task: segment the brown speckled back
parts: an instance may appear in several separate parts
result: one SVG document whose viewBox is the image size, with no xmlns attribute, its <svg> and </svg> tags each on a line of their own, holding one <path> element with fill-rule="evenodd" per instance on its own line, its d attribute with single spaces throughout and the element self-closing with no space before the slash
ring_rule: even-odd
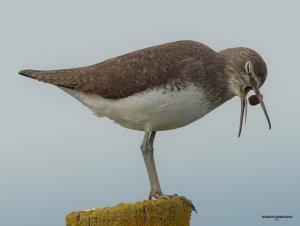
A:
<svg viewBox="0 0 300 226">
<path fill-rule="evenodd" d="M 184 82 L 190 81 L 201 86 L 207 86 L 208 83 L 200 82 L 204 79 L 212 80 L 211 86 L 218 81 L 218 74 L 222 73 L 223 68 L 223 64 L 215 64 L 217 59 L 219 62 L 218 54 L 207 46 L 195 41 L 177 41 L 140 50 L 107 60 L 91 66 L 70 69 L 45 71 L 27 70 L 20 71 L 22 75 L 36 79 L 40 81 L 92 94 L 96 94 L 105 98 L 114 99 L 123 98 L 146 90 L 155 87 L 159 87 L 169 85 L 174 89 L 179 89 L 184 86 Z M 212 87 L 206 87 L 208 90 Z"/>
</svg>

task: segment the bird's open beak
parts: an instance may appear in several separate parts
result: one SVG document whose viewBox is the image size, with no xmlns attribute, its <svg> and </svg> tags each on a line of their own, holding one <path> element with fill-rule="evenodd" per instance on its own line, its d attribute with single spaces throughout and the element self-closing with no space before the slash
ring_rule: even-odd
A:
<svg viewBox="0 0 300 226">
<path fill-rule="evenodd" d="M 267 120 L 268 121 L 269 129 L 271 129 L 271 123 L 266 109 L 265 105 L 263 101 L 263 97 L 259 90 L 260 89 L 256 89 L 254 90 L 256 94 L 259 99 L 259 101 L 261 105 Z"/>
<path fill-rule="evenodd" d="M 247 116 L 247 101 L 246 96 L 248 92 L 252 89 L 253 89 L 255 93 L 258 98 L 263 110 L 267 120 L 268 121 L 269 129 L 271 129 L 271 123 L 266 109 L 265 105 L 263 101 L 263 96 L 260 92 L 259 89 L 256 89 L 251 87 L 247 87 L 242 91 L 241 100 L 241 108 L 240 119 L 240 123 L 238 137 L 240 137 L 242 129 L 243 122 L 244 116 L 244 115 Z M 245 118 L 246 120 L 246 117 Z"/>
</svg>

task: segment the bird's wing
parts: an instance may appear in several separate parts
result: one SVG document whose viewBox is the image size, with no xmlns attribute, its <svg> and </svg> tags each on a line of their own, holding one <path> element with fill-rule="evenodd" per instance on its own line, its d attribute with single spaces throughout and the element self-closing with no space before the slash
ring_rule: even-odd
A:
<svg viewBox="0 0 300 226">
<path fill-rule="evenodd" d="M 23 70 L 19 72 L 22 75 L 44 82 L 63 87 L 87 93 L 100 95 L 105 98 L 114 99 L 126 97 L 138 92 L 142 92 L 151 87 L 163 86 L 167 84 L 171 81 L 180 79 L 180 73 L 182 69 L 182 64 L 192 59 L 196 59 L 202 56 L 204 52 L 214 52 L 208 47 L 195 41 L 177 41 L 136 51 L 90 66 L 77 68 L 58 70 L 43 71 L 33 70 Z"/>
</svg>

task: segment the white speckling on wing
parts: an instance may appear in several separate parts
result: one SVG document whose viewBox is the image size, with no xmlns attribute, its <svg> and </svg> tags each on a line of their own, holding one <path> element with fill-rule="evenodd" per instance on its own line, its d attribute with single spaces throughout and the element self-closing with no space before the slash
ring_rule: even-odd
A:
<svg viewBox="0 0 300 226">
<path fill-rule="evenodd" d="M 59 87 L 74 97 L 94 112 L 98 117 L 107 117 L 124 127 L 136 130 L 146 131 L 158 131 L 174 129 L 187 125 L 198 119 L 199 119 L 212 110 L 210 103 L 201 89 L 193 84 L 189 83 L 179 91 L 175 90 L 171 91 L 170 87 L 153 89 L 124 98 L 118 99 L 105 99 L 100 96 L 92 94 L 92 95 L 70 89 Z"/>
</svg>

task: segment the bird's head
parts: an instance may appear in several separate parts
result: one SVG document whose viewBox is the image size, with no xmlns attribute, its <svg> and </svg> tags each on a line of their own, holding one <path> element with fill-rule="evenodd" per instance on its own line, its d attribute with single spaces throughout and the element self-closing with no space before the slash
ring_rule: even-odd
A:
<svg viewBox="0 0 300 226">
<path fill-rule="evenodd" d="M 263 96 L 260 92 L 259 88 L 262 86 L 266 79 L 267 75 L 267 68 L 266 64 L 262 58 L 258 53 L 251 49 L 247 48 L 240 47 L 238 48 L 229 48 L 224 50 L 219 53 L 224 56 L 226 63 L 225 69 L 225 73 L 229 78 L 229 88 L 231 92 L 235 95 L 241 97 L 241 111 L 240 118 L 239 137 L 241 133 L 244 115 L 247 115 L 247 101 L 246 97 L 249 91 L 252 90 L 255 92 L 255 95 L 250 97 L 249 100 L 250 104 L 253 105 L 260 103 L 262 107 L 267 120 L 269 125 L 269 129 L 271 129 L 271 124 L 265 105 L 263 101 Z"/>
</svg>

